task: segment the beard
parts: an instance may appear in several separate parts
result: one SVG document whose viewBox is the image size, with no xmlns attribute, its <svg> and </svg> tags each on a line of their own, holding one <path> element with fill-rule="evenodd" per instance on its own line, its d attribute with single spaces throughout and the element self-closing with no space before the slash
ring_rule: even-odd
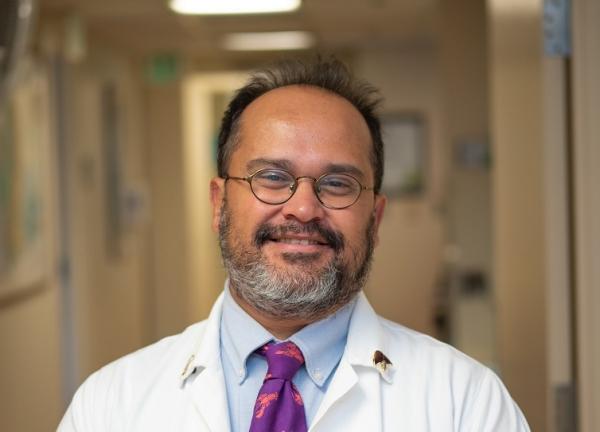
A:
<svg viewBox="0 0 600 432">
<path fill-rule="evenodd" d="M 277 226 L 267 223 L 262 224 L 256 229 L 252 243 L 246 245 L 236 240 L 232 228 L 232 216 L 225 199 L 222 205 L 219 227 L 219 239 L 224 263 L 229 275 L 229 285 L 232 292 L 262 314 L 277 319 L 299 319 L 313 322 L 334 312 L 354 299 L 364 286 L 371 267 L 374 244 L 374 234 L 375 218 L 371 217 L 364 234 L 365 241 L 360 248 L 352 249 L 349 256 L 353 257 L 350 263 L 344 261 L 344 252 L 347 247 L 343 234 L 330 229 L 315 221 L 307 223 L 290 222 Z M 285 253 L 281 255 L 287 265 L 277 266 L 267 259 L 261 248 L 275 235 L 282 236 L 289 232 L 294 233 L 319 234 L 327 243 L 334 253 L 332 258 L 324 264 L 319 264 L 320 253 L 311 254 L 301 253 Z"/>
</svg>

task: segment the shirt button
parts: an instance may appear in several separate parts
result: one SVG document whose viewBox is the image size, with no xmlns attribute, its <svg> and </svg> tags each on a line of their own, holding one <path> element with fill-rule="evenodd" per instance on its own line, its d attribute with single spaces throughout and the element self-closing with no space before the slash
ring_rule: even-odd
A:
<svg viewBox="0 0 600 432">
<path fill-rule="evenodd" d="M 320 380 L 322 379 L 322 374 L 319 369 L 314 369 L 313 372 L 315 379 Z"/>
<path fill-rule="evenodd" d="M 239 369 L 237 372 L 238 376 L 241 377 L 242 377 L 244 373 L 243 369 Z"/>
</svg>

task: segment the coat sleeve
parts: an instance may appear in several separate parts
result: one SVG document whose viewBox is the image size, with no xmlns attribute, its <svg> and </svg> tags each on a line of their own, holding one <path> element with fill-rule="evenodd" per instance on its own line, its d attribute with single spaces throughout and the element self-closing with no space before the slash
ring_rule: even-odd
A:
<svg viewBox="0 0 600 432">
<path fill-rule="evenodd" d="M 481 379 L 479 387 L 467 405 L 470 405 L 466 409 L 465 422 L 459 430 L 467 432 L 530 432 L 530 429 L 524 416 L 518 406 L 512 399 L 507 390 L 498 377 L 491 370 L 486 369 Z"/>
</svg>

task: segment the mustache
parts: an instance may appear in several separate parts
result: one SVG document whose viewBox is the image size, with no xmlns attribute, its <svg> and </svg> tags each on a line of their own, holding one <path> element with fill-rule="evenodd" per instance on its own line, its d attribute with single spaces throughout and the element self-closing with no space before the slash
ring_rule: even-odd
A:
<svg viewBox="0 0 600 432">
<path fill-rule="evenodd" d="M 255 246 L 260 247 L 274 236 L 282 236 L 288 233 L 301 234 L 317 234 L 323 238 L 332 249 L 336 252 L 343 250 L 345 243 L 345 239 L 342 233 L 333 230 L 323 226 L 318 221 L 312 221 L 303 224 L 292 222 L 276 226 L 272 224 L 268 223 L 261 224 L 256 231 L 254 238 L 254 242 Z"/>
</svg>

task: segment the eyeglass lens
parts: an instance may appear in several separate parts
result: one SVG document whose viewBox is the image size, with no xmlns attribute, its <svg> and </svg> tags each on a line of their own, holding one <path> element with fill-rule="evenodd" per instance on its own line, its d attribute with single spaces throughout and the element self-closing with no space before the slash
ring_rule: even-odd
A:
<svg viewBox="0 0 600 432">
<path fill-rule="evenodd" d="M 251 178 L 251 184 L 252 190 L 258 199 L 266 203 L 273 204 L 279 204 L 288 200 L 293 194 L 297 186 L 296 180 L 288 171 L 273 169 L 267 169 L 256 172 Z M 333 208 L 342 208 L 353 204 L 361 193 L 361 186 L 359 182 L 351 176 L 343 174 L 328 174 L 317 179 L 316 183 L 314 188 L 320 200 L 325 206 Z M 300 177 L 300 179 L 310 177 Z"/>
</svg>

